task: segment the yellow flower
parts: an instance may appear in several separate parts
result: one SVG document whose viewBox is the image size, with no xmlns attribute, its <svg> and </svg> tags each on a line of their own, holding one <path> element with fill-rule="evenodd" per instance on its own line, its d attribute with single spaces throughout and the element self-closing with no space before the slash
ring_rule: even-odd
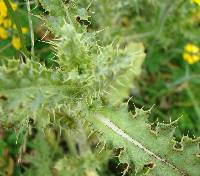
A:
<svg viewBox="0 0 200 176">
<path fill-rule="evenodd" d="M 3 23 L 4 19 L 4 18 L 0 16 L 0 25 Z"/>
<path fill-rule="evenodd" d="M 24 34 L 28 33 L 28 28 L 24 27 L 22 27 L 22 33 Z"/>
<path fill-rule="evenodd" d="M 2 0 L 0 0 L 0 19 L 2 17 L 6 17 L 7 15 L 7 8 L 5 4 Z M 17 8 L 17 4 L 12 2 L 10 3 L 13 10 L 15 11 Z"/>
<path fill-rule="evenodd" d="M 4 40 L 8 38 L 8 34 L 6 30 L 2 27 L 0 27 L 0 38 Z"/>
<path fill-rule="evenodd" d="M 14 11 L 16 11 L 17 7 L 17 4 L 16 3 L 12 3 L 11 1 L 11 6 Z"/>
<path fill-rule="evenodd" d="M 200 5 L 200 0 L 192 0 L 192 2 L 197 4 Z"/>
<path fill-rule="evenodd" d="M 187 44 L 184 48 L 185 51 L 191 53 L 195 54 L 199 52 L 199 47 L 193 44 L 189 43 L 190 44 Z"/>
<path fill-rule="evenodd" d="M 4 2 L 2 1 L 0 1 L 0 18 L 8 16 L 7 15 L 7 8 Z"/>
<path fill-rule="evenodd" d="M 6 29 L 11 27 L 12 23 L 10 19 L 4 19 L 3 22 L 3 24 Z"/>
<path fill-rule="evenodd" d="M 29 33 L 28 32 L 28 28 L 26 27 L 22 27 L 21 29 L 23 34 Z M 15 24 L 12 26 L 15 31 L 17 29 Z"/>
<path fill-rule="evenodd" d="M 14 36 L 12 39 L 12 42 L 11 42 L 14 48 L 18 50 L 21 48 L 21 42 L 19 37 Z"/>
<path fill-rule="evenodd" d="M 15 24 L 13 24 L 13 29 L 16 30 L 17 29 Z"/>
<path fill-rule="evenodd" d="M 199 47 L 193 44 L 190 43 L 188 44 L 184 47 L 183 58 L 184 60 L 190 64 L 193 64 L 199 61 L 200 60 L 199 49 L 200 51 Z"/>
</svg>

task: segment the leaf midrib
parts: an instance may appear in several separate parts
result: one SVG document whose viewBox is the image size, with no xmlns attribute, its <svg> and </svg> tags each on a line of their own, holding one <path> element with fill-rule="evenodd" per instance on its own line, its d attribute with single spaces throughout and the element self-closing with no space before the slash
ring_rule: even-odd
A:
<svg viewBox="0 0 200 176">
<path fill-rule="evenodd" d="M 147 154 L 152 157 L 153 157 L 157 160 L 166 165 L 174 170 L 176 170 L 182 176 L 186 176 L 187 174 L 185 172 L 178 168 L 172 163 L 164 158 L 163 158 L 154 152 L 149 149 L 144 145 L 140 142 L 131 137 L 131 136 L 122 130 L 115 124 L 109 119 L 100 114 L 97 114 L 95 117 L 99 122 L 106 126 L 115 133 L 119 136 L 126 140 L 127 141 L 131 143 L 138 148 L 142 150 Z"/>
</svg>

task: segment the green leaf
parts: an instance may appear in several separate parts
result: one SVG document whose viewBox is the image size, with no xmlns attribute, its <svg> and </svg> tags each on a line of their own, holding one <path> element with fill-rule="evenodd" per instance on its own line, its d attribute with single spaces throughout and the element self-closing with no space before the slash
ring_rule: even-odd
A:
<svg viewBox="0 0 200 176">
<path fill-rule="evenodd" d="M 126 51 L 126 57 L 123 57 L 119 59 L 119 63 L 118 63 L 122 68 L 120 74 L 115 76 L 115 77 L 111 83 L 111 85 L 107 91 L 108 91 L 108 93 L 107 97 L 112 104 L 118 104 L 123 102 L 123 100 L 129 96 L 131 88 L 133 88 L 133 82 L 135 78 L 139 75 L 141 71 L 141 67 L 145 57 L 144 50 L 144 48 L 142 44 L 132 43 L 130 43 L 127 48 Z M 122 65 L 123 66 L 125 67 L 123 69 Z"/>
<path fill-rule="evenodd" d="M 49 12 L 51 16 L 65 16 L 64 4 L 63 4 L 62 0 L 39 0 L 39 1 L 44 9 L 48 12 Z"/>
<path fill-rule="evenodd" d="M 30 144 L 30 146 L 33 152 L 34 153 L 30 155 L 26 155 L 23 159 L 28 163 L 32 163 L 31 167 L 28 168 L 23 175 L 28 176 L 40 175 L 49 176 L 53 175 L 52 172 L 53 164 L 54 164 L 53 160 L 58 151 L 52 151 L 52 149 L 48 142 L 45 138 L 44 134 L 40 133 L 38 133 L 35 138 Z"/>
<path fill-rule="evenodd" d="M 97 171 L 103 171 L 105 166 L 104 165 L 108 160 L 110 156 L 110 152 L 105 150 L 100 153 L 95 152 L 93 153 L 85 153 L 84 156 L 77 156 L 76 158 L 68 157 L 67 156 L 61 159 L 56 163 L 54 168 L 56 169 L 60 176 L 72 176 L 70 175 L 77 176 L 98 176 Z"/>
<path fill-rule="evenodd" d="M 26 64 L 20 62 L 20 61 L 13 60 L 8 62 L 8 64 L 0 67 L 0 113 L 1 117 L 0 122 L 4 121 L 5 124 L 13 124 L 14 122 L 18 123 L 23 121 L 23 120 L 27 121 L 26 119 L 38 117 L 40 113 L 44 113 L 44 108 L 48 108 L 45 110 L 47 114 L 61 104 L 64 105 L 69 102 L 73 99 L 74 95 L 73 90 L 78 96 L 75 86 L 74 88 L 68 83 L 63 81 L 63 75 L 58 71 L 47 69 L 42 65 L 33 61 L 27 60 Z"/>
<path fill-rule="evenodd" d="M 123 150 L 120 155 L 119 158 L 122 163 L 134 163 L 135 169 L 136 174 L 142 173 L 146 173 L 148 175 L 171 175 L 169 176 L 187 175 L 198 176 L 200 164 L 199 150 L 199 146 L 200 138 L 193 140 L 186 136 L 183 137 L 179 147 L 176 146 L 176 142 L 173 137 L 174 132 L 175 128 L 176 122 L 174 122 L 167 124 L 158 123 L 154 131 L 147 122 L 148 118 L 147 118 L 149 111 L 145 111 L 141 109 L 136 109 L 135 115 L 133 115 L 127 111 L 127 107 L 120 107 L 104 108 L 93 117 L 90 119 L 93 123 L 94 128 L 101 132 L 101 140 L 107 143 L 112 144 L 113 147 L 118 148 L 122 148 Z"/>
</svg>

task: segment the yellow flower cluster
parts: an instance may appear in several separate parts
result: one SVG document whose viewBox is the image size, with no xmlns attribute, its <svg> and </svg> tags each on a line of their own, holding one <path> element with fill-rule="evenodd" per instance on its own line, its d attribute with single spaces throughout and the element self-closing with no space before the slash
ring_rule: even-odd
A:
<svg viewBox="0 0 200 176">
<path fill-rule="evenodd" d="M 190 43 L 188 44 L 184 47 L 183 58 L 184 60 L 190 64 L 193 64 L 199 61 L 200 59 L 200 52 L 199 54 L 200 49 L 199 47 L 193 44 Z"/>
<path fill-rule="evenodd" d="M 21 43 L 20 38 L 19 38 L 15 36 L 12 38 L 12 43 L 13 47 L 17 49 L 18 51 L 21 47 Z"/>
<path fill-rule="evenodd" d="M 192 0 L 192 2 L 197 4 L 200 5 L 200 0 Z"/>
<path fill-rule="evenodd" d="M 16 26 L 13 24 L 12 23 L 12 22 L 8 15 L 8 10 L 3 0 L 0 0 L 0 40 L 4 40 L 8 39 L 10 32 L 11 34 L 12 29 L 16 30 Z M 18 50 L 21 48 L 21 43 L 19 38 L 14 35 L 13 35 L 11 44 L 12 44 L 13 47 Z M 12 8 L 15 12 L 17 9 L 17 4 L 13 2 L 10 2 Z M 29 30 L 25 27 L 22 28 L 22 33 L 27 33 L 28 31 Z"/>
</svg>

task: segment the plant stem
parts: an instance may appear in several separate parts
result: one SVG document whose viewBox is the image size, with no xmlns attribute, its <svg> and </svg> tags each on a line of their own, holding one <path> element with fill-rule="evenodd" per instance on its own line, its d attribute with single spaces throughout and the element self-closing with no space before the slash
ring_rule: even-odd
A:
<svg viewBox="0 0 200 176">
<path fill-rule="evenodd" d="M 32 22 L 31 16 L 30 12 L 31 12 L 30 8 L 30 4 L 29 0 L 26 0 L 26 4 L 28 13 L 29 29 L 30 29 L 31 43 L 31 56 L 34 57 L 34 34 Z"/>
<path fill-rule="evenodd" d="M 186 89 L 186 91 L 188 95 L 191 100 L 194 107 L 194 109 L 196 113 L 196 114 L 198 117 L 199 120 L 200 118 L 200 108 L 198 102 L 196 100 L 194 95 L 189 86 L 189 84 Z"/>
</svg>

